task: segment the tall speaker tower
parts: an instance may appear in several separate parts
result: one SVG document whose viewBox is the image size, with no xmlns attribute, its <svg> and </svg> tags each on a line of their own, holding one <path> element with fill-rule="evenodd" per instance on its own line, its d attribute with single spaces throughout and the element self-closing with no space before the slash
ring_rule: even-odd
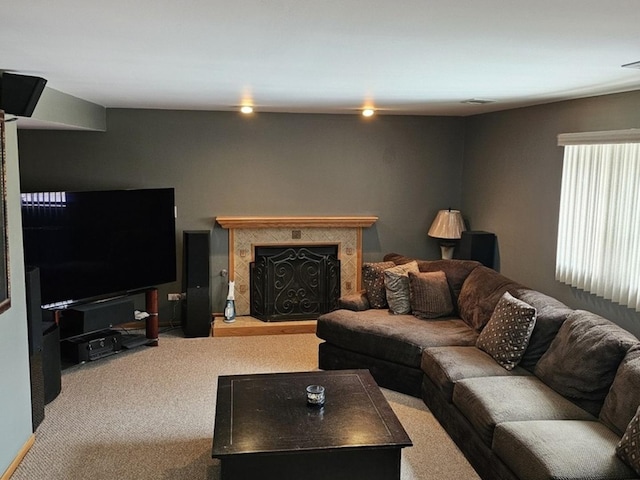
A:
<svg viewBox="0 0 640 480">
<path fill-rule="evenodd" d="M 183 301 L 182 320 L 182 327 L 186 337 L 206 337 L 210 335 L 212 314 L 211 307 L 210 282 L 210 231 L 197 230 L 199 231 L 183 231 L 183 271 L 182 286 L 186 296 Z"/>
</svg>

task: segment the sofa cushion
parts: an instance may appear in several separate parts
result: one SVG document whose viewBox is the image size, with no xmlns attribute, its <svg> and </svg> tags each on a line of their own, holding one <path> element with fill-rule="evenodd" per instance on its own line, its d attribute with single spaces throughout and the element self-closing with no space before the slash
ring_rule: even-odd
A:
<svg viewBox="0 0 640 480">
<path fill-rule="evenodd" d="M 464 281 L 473 270 L 482 264 L 480 262 L 469 260 L 454 260 L 444 259 L 442 260 L 415 260 L 417 261 L 420 272 L 427 272 L 442 271 L 445 273 L 452 297 L 454 308 L 457 307 L 458 298 Z M 384 256 L 384 261 L 392 261 L 398 265 L 407 263 L 415 259 L 393 253 L 390 253 Z"/>
<path fill-rule="evenodd" d="M 411 313 L 419 318 L 430 319 L 453 315 L 454 312 L 450 292 L 444 271 L 432 272 L 413 272 L 409 271 L 409 294 Z"/>
<path fill-rule="evenodd" d="M 493 376 L 532 375 L 528 370 L 517 367 L 510 371 L 505 369 L 494 360 L 490 355 L 474 346 L 446 346 L 444 347 L 432 347 L 425 349 L 422 355 L 421 369 L 425 373 L 444 395 L 447 400 L 451 402 L 455 383 L 461 379 Z"/>
<path fill-rule="evenodd" d="M 514 296 L 522 286 L 493 270 L 484 266 L 478 266 L 469 275 L 463 284 L 458 299 L 458 306 L 461 318 L 473 328 L 479 331 L 484 327 L 489 320 L 494 310 L 496 305 L 504 293 L 508 291 Z"/>
<path fill-rule="evenodd" d="M 426 321 L 410 315 L 392 315 L 386 310 L 371 309 L 366 311 L 356 312 L 345 310 L 338 310 L 322 315 L 318 318 L 316 333 L 318 337 L 344 349 L 388 361 L 412 367 L 419 368 L 423 349 L 432 346 L 461 345 L 474 345 L 478 334 L 461 320 L 455 318 Z"/>
<path fill-rule="evenodd" d="M 414 261 L 407 264 L 395 266 L 384 270 L 384 280 L 386 292 L 386 297 L 389 308 L 393 314 L 407 314 L 411 312 L 409 293 L 409 282 L 408 273 L 412 271 L 418 273 L 417 263 Z"/>
<path fill-rule="evenodd" d="M 637 344 L 628 351 L 618 369 L 612 385 L 605 399 L 604 404 L 600 413 L 600 419 L 610 428 L 620 435 L 622 435 L 634 414 L 640 402 L 640 344 Z"/>
<path fill-rule="evenodd" d="M 536 365 L 534 373 L 547 384 L 557 391 L 594 415 L 598 415 L 611 385 L 619 365 L 629 349 L 638 341 L 632 334 L 611 322 L 593 313 L 579 310 L 571 313 L 560 329 L 549 348 Z"/>
<path fill-rule="evenodd" d="M 457 382 L 454 387 L 453 398 L 453 403 L 473 426 L 483 441 L 490 447 L 495 426 L 501 423 L 511 421 L 536 420 L 595 420 L 594 417 L 546 385 L 539 379 L 534 376 L 498 376 L 463 379 Z"/>
<path fill-rule="evenodd" d="M 536 323 L 527 348 L 519 365 L 532 371 L 539 360 L 549 347 L 561 326 L 569 315 L 573 310 L 561 302 L 554 298 L 534 290 L 528 289 L 520 289 L 515 296 L 535 308 L 537 312 Z"/>
<path fill-rule="evenodd" d="M 383 262 L 371 263 L 364 263 L 362 267 L 362 284 L 366 291 L 368 300 L 371 308 L 387 308 L 386 292 L 384 282 L 384 270 L 395 266 L 395 263 L 388 261 Z"/>
<path fill-rule="evenodd" d="M 555 479 L 572 480 L 595 479 L 630 479 L 636 476 L 615 454 L 615 446 L 618 441 L 618 437 L 598 421 L 542 421 L 523 421 L 502 423 L 496 427 L 493 442 L 493 451 L 513 472 L 521 480 L 546 480 Z"/>
<path fill-rule="evenodd" d="M 505 292 L 499 301 L 489 321 L 478 337 L 476 345 L 494 358 L 496 362 L 506 369 L 511 371 L 519 363 L 528 345 L 536 320 L 536 309 L 521 300 L 514 298 L 509 292 Z"/>
<path fill-rule="evenodd" d="M 635 415 L 630 422 L 622 438 L 616 448 L 616 454 L 640 476 L 640 406 Z"/>
</svg>

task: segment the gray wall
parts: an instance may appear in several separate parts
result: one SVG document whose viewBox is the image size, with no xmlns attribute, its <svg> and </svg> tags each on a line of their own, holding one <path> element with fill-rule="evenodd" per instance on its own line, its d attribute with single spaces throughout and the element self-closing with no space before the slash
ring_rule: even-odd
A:
<svg viewBox="0 0 640 480">
<path fill-rule="evenodd" d="M 473 229 L 495 232 L 498 237 L 501 272 L 511 278 L 558 298 L 573 307 L 591 310 L 615 321 L 640 337 L 640 314 L 559 283 L 555 279 L 555 258 L 562 166 L 563 149 L 557 146 L 557 135 L 561 133 L 640 128 L 640 91 L 564 102 L 477 116 L 468 119 L 465 143 L 465 155 L 463 179 L 463 211 Z"/>
<path fill-rule="evenodd" d="M 27 335 L 25 289 L 19 192 L 18 156 L 16 126 L 14 122 L 7 125 L 6 191 L 9 257 L 9 265 L 11 284 L 11 307 L 0 316 L 0 475 L 3 474 L 27 442 L 31 434 L 31 409 Z"/>
<path fill-rule="evenodd" d="M 227 288 L 218 273 L 228 266 L 228 233 L 214 224 L 214 216 L 225 215 L 375 215 L 380 218 L 375 226 L 364 231 L 364 259 L 370 261 L 379 260 L 385 252 L 395 251 L 422 258 L 438 258 L 439 252 L 436 241 L 427 237 L 426 232 L 438 209 L 460 206 L 464 126 L 464 119 L 451 117 L 379 116 L 368 120 L 356 115 L 258 114 L 248 117 L 232 112 L 200 112 L 108 109 L 106 132 L 86 132 L 23 130 L 19 132 L 22 191 L 172 186 L 176 188 L 178 240 L 181 244 L 181 231 L 189 229 L 212 229 L 212 285 L 215 311 L 221 311 Z M 171 309 L 166 300 L 166 293 L 181 290 L 177 284 L 160 288 L 161 320 L 171 316 Z"/>
</svg>

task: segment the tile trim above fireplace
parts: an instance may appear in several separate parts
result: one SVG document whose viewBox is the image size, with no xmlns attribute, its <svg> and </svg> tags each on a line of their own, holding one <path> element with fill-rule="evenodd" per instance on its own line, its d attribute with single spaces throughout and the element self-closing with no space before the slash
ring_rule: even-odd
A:
<svg viewBox="0 0 640 480">
<path fill-rule="evenodd" d="M 249 264 L 254 260 L 254 250 L 256 246 L 275 245 L 337 245 L 339 259 L 341 263 L 341 291 L 343 295 L 357 292 L 360 288 L 360 279 L 362 263 L 362 229 L 372 226 L 378 219 L 373 216 L 351 216 L 259 217 L 237 216 L 220 216 L 215 219 L 221 227 L 229 230 L 229 278 L 235 282 L 236 311 L 238 315 L 249 315 L 250 307 L 250 289 Z"/>
</svg>

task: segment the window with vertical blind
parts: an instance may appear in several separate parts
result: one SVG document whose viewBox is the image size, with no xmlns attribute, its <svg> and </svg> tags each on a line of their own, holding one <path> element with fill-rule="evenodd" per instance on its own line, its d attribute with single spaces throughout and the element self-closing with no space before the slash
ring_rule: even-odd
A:
<svg viewBox="0 0 640 480">
<path fill-rule="evenodd" d="M 640 311 L 640 128 L 622 131 L 564 134 L 558 135 L 558 144 L 564 147 L 564 155 L 556 261 L 556 279 L 577 288 Z"/>
</svg>

